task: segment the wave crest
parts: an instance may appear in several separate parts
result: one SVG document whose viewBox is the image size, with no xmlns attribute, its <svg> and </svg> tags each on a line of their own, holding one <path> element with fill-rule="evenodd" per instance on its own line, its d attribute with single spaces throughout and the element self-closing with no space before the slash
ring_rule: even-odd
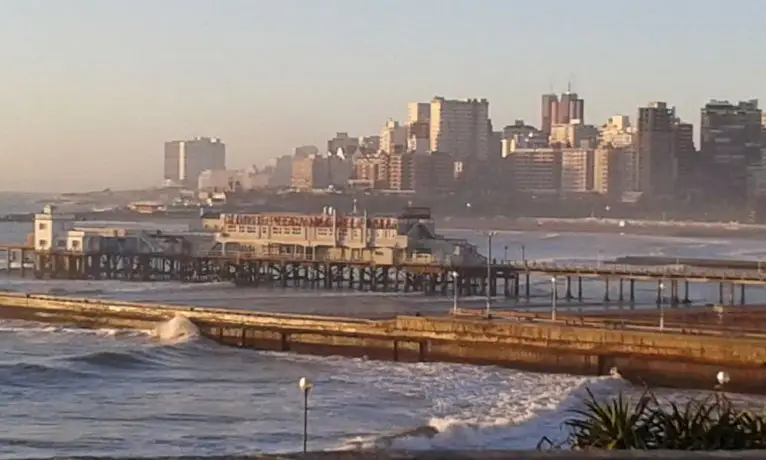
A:
<svg viewBox="0 0 766 460">
<path fill-rule="evenodd" d="M 164 342 L 181 343 L 186 342 L 192 339 L 199 337 L 200 333 L 199 329 L 191 320 L 179 314 L 171 319 L 158 325 L 153 332 L 152 336 Z"/>
</svg>

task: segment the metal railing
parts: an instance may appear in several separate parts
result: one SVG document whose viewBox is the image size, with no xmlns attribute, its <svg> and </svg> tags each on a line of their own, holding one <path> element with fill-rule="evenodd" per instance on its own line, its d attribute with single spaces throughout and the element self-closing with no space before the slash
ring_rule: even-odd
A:
<svg viewBox="0 0 766 460">
<path fill-rule="evenodd" d="M 552 273 L 566 273 L 586 275 L 614 275 L 635 276 L 679 278 L 706 278 L 736 280 L 742 280 L 766 282 L 766 272 L 756 270 L 720 268 L 722 269 L 685 266 L 667 265 L 657 266 L 610 264 L 591 265 L 583 264 L 567 264 L 547 263 L 531 261 L 513 261 L 506 264 L 512 268 L 521 271 Z"/>
</svg>

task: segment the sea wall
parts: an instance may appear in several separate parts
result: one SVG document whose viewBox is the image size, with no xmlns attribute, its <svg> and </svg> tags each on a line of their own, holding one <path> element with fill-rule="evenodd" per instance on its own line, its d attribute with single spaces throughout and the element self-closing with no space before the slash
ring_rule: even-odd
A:
<svg viewBox="0 0 766 460">
<path fill-rule="evenodd" d="M 0 294 L 0 317 L 39 321 L 72 323 L 87 327 L 150 328 L 179 314 L 195 322 L 204 336 L 224 344 L 248 348 L 323 355 L 336 355 L 398 361 L 439 361 L 494 365 L 537 371 L 606 376 L 615 367 L 627 380 L 652 385 L 708 389 L 714 386 L 716 373 L 725 369 L 731 376 L 730 391 L 766 393 L 766 340 L 747 337 L 729 337 L 683 334 L 667 331 L 620 330 L 549 323 L 500 320 L 417 317 L 402 316 L 388 321 L 247 312 L 239 310 L 216 309 L 84 299 Z"/>
</svg>

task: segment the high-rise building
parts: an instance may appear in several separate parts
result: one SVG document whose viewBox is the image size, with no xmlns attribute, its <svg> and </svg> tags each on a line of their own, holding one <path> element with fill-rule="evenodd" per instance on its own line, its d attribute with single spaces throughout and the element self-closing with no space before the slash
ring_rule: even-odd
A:
<svg viewBox="0 0 766 460">
<path fill-rule="evenodd" d="M 488 158 L 489 152 L 489 104 L 486 99 L 448 100 L 442 97 L 436 97 L 431 101 L 430 110 L 430 133 L 431 151 L 437 151 L 450 154 L 455 160 L 484 160 Z"/>
<path fill-rule="evenodd" d="M 672 196 L 675 192 L 676 174 L 677 168 L 675 155 L 673 151 L 673 126 L 676 120 L 675 109 L 667 106 L 666 102 L 652 102 L 646 107 L 639 108 L 635 137 L 638 166 L 639 190 L 647 196 L 658 197 L 665 197 Z"/>
<path fill-rule="evenodd" d="M 226 170 L 226 152 L 225 145 L 219 138 L 197 137 L 191 140 L 173 141 L 166 142 L 164 148 L 164 178 L 167 183 L 192 188 L 197 188 L 199 175 L 205 170 Z"/>
<path fill-rule="evenodd" d="M 365 136 L 359 138 L 359 149 L 362 154 L 372 154 L 377 152 L 380 150 L 381 136 Z"/>
<path fill-rule="evenodd" d="M 543 94 L 541 100 L 541 124 L 540 130 L 546 134 L 550 134 L 552 125 L 558 122 L 558 96 L 555 94 Z"/>
<path fill-rule="evenodd" d="M 632 146 L 634 141 L 634 131 L 631 125 L 629 117 L 625 115 L 617 115 L 609 118 L 606 123 L 602 125 L 599 134 L 599 144 L 604 145 L 610 145 L 617 148 Z"/>
<path fill-rule="evenodd" d="M 430 124 L 431 112 L 431 104 L 426 102 L 413 102 L 408 104 L 408 115 L 407 124 L 411 125 L 415 123 L 425 123 Z"/>
<path fill-rule="evenodd" d="M 336 154 L 340 149 L 347 158 L 350 158 L 359 148 L 359 138 L 355 137 L 350 137 L 347 132 L 338 132 L 335 137 L 327 141 L 327 152 L 331 154 Z"/>
<path fill-rule="evenodd" d="M 331 154 L 326 156 L 322 155 L 296 156 L 292 157 L 292 167 L 291 186 L 296 189 L 301 190 L 323 189 L 331 186 L 336 187 L 345 187 L 352 175 L 354 165 L 351 160 L 341 156 Z"/>
<path fill-rule="evenodd" d="M 556 123 L 561 124 L 568 124 L 574 120 L 578 120 L 582 123 L 584 123 L 584 100 L 580 99 L 577 94 L 569 91 L 568 91 L 560 96 L 557 106 L 557 119 Z"/>
<path fill-rule="evenodd" d="M 561 171 L 560 194 L 578 194 L 590 192 L 594 191 L 594 150 L 587 148 L 571 148 L 561 150 Z"/>
<path fill-rule="evenodd" d="M 735 105 L 727 101 L 714 101 L 706 104 L 701 110 L 700 149 L 704 164 L 707 194 L 711 197 L 733 202 L 737 202 L 747 197 L 749 168 L 760 163 L 762 135 L 762 113 L 757 100 L 743 101 Z"/>
<path fill-rule="evenodd" d="M 370 188 L 379 189 L 388 189 L 388 165 L 389 159 L 387 153 L 379 152 L 374 154 L 361 157 L 356 160 L 355 165 L 355 174 L 357 180 L 368 182 Z"/>
<path fill-rule="evenodd" d="M 622 115 L 611 116 L 600 128 L 598 147 L 595 153 L 594 167 L 595 183 L 594 188 L 596 192 L 617 198 L 626 192 L 634 192 L 638 190 L 639 186 L 637 157 L 634 143 L 635 132 L 628 116 Z"/>
<path fill-rule="evenodd" d="M 430 127 L 429 123 L 420 121 L 411 123 L 408 128 L 407 150 L 414 153 L 421 154 L 427 154 L 430 150 Z"/>
<path fill-rule="evenodd" d="M 389 154 L 406 151 L 408 142 L 408 131 L 406 126 L 401 126 L 397 121 L 389 120 L 381 131 L 380 140 L 380 150 Z"/>
<path fill-rule="evenodd" d="M 601 194 L 608 195 L 617 199 L 627 192 L 634 192 L 638 190 L 637 165 L 637 157 L 634 148 L 629 145 L 616 146 L 611 144 L 602 144 L 594 151 L 594 191 Z"/>
<path fill-rule="evenodd" d="M 319 150 L 316 146 L 312 145 L 305 145 L 294 148 L 294 156 L 302 156 L 304 157 L 318 154 Z"/>
<path fill-rule="evenodd" d="M 556 146 L 564 148 L 594 148 L 597 143 L 599 135 L 599 130 L 595 126 L 582 124 L 579 120 L 573 119 L 570 123 L 564 124 L 552 124 L 549 141 L 552 146 Z"/>
<path fill-rule="evenodd" d="M 702 192 L 704 181 L 700 176 L 702 169 L 701 159 L 696 150 L 694 142 L 694 128 L 692 124 L 683 122 L 679 119 L 675 119 L 672 128 L 673 135 L 672 140 L 673 144 L 672 149 L 676 158 L 677 170 L 677 175 L 676 192 L 683 195 L 687 195 L 691 193 L 698 194 Z"/>
</svg>

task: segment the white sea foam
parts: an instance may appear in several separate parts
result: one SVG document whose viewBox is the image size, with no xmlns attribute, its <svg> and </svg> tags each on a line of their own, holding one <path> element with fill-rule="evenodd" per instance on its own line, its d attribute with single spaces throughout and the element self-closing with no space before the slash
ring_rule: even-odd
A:
<svg viewBox="0 0 766 460">
<path fill-rule="evenodd" d="M 70 334 L 95 335 L 107 337 L 126 336 L 133 336 L 146 335 L 151 333 L 151 331 L 133 330 L 110 328 L 81 328 L 73 326 L 55 325 L 17 320 L 2 320 L 0 323 L 0 333 L 8 333 L 28 335 L 51 334 Z"/>
<path fill-rule="evenodd" d="M 164 343 L 182 343 L 198 337 L 200 333 L 199 328 L 187 318 L 181 315 L 176 315 L 171 319 L 157 326 L 152 335 Z"/>
<path fill-rule="evenodd" d="M 534 448 L 543 435 L 556 440 L 561 438 L 560 424 L 564 416 L 563 412 L 578 404 L 584 387 L 607 389 L 626 385 L 619 378 L 611 377 L 590 378 L 569 376 L 523 373 L 519 372 L 506 386 L 459 385 L 436 402 L 435 410 L 444 409 L 445 415 L 431 417 L 424 425 L 388 434 L 356 437 L 343 443 L 337 450 L 384 448 L 415 450 L 444 449 L 475 449 Z"/>
</svg>

